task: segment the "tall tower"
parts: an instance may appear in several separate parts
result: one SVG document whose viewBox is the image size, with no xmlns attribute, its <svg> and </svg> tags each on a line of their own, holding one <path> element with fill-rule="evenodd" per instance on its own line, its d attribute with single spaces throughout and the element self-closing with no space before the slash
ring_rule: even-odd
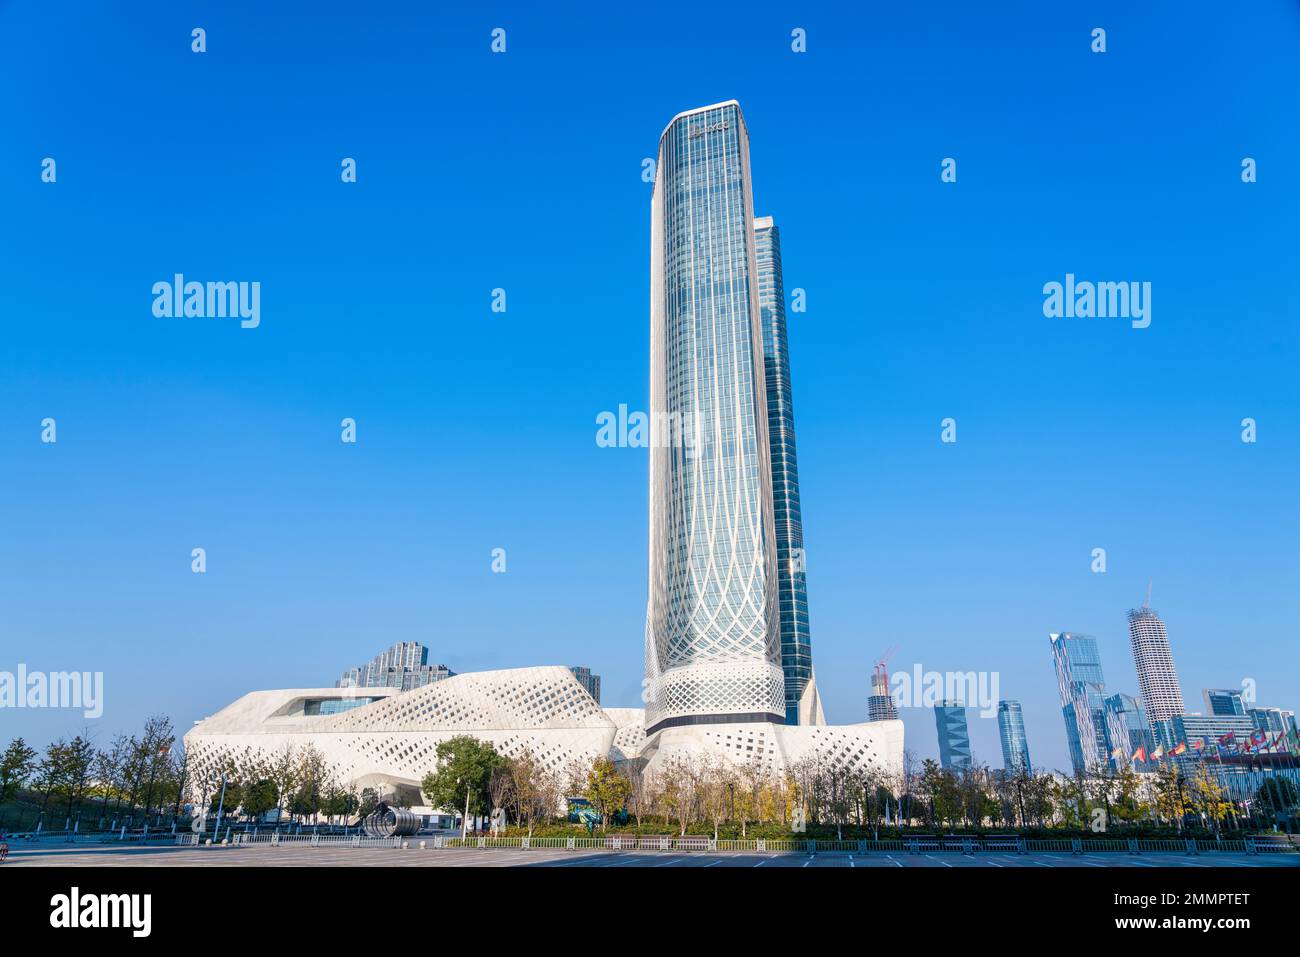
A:
<svg viewBox="0 0 1300 957">
<path fill-rule="evenodd" d="M 760 320 L 748 134 L 738 102 L 730 101 L 678 114 L 661 135 L 652 204 L 651 279 L 651 414 L 649 522 L 649 588 L 646 635 L 646 734 L 669 727 L 730 722 L 785 722 L 786 714 L 762 324 Z"/>
<path fill-rule="evenodd" d="M 1148 589 L 1148 596 L 1142 607 L 1128 611 L 1128 622 L 1132 651 L 1138 677 L 1140 691 L 1148 720 L 1154 730 L 1160 724 L 1184 713 L 1184 704 L 1164 623 L 1155 611 L 1149 607 L 1150 593 Z"/>
<path fill-rule="evenodd" d="M 961 702 L 944 700 L 935 705 L 936 723 L 941 766 L 950 769 L 961 769 L 970 768 L 972 764 L 972 757 L 965 706 Z"/>
<path fill-rule="evenodd" d="M 754 219 L 757 278 L 762 337 L 777 560 L 777 579 L 780 613 L 780 640 L 785 689 L 785 707 L 787 724 L 824 724 L 814 678 L 811 653 L 800 496 L 779 229 L 769 216 Z"/>
<path fill-rule="evenodd" d="M 1018 701 L 1002 700 L 998 705 L 997 713 L 1000 739 L 1005 769 L 1012 772 L 1032 772 L 1021 705 Z"/>
<path fill-rule="evenodd" d="M 1069 633 L 1055 633 L 1050 635 L 1053 657 L 1071 761 L 1076 773 L 1091 774 L 1106 767 L 1108 758 L 1104 697 L 1105 682 L 1095 637 Z"/>
</svg>

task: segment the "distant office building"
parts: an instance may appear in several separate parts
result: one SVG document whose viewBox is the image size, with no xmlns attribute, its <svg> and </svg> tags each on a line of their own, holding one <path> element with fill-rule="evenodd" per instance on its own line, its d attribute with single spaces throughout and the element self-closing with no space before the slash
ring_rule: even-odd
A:
<svg viewBox="0 0 1300 957">
<path fill-rule="evenodd" d="M 1033 773 L 1030 760 L 1021 706 L 1018 701 L 1002 700 L 998 706 L 998 722 L 1004 765 L 1007 771 Z"/>
<path fill-rule="evenodd" d="M 1150 757 L 1156 748 L 1156 740 L 1144 710 L 1135 697 L 1118 692 L 1104 699 L 1104 710 L 1110 765 L 1118 769 L 1132 767 L 1136 770 L 1151 770 L 1158 761 Z M 1138 756 L 1139 749 L 1146 759 Z"/>
<path fill-rule="evenodd" d="M 1251 736 L 1257 729 L 1254 721 L 1251 717 L 1243 715 L 1179 715 L 1170 719 L 1172 734 L 1175 743 L 1185 742 L 1188 749 L 1182 757 L 1195 758 L 1200 752 L 1214 757 L 1218 753 L 1217 748 L 1220 744 L 1229 751 L 1240 748 L 1249 742 Z M 1203 743 L 1204 749 L 1196 748 L 1197 741 Z"/>
<path fill-rule="evenodd" d="M 945 768 L 956 770 L 970 768 L 972 764 L 972 758 L 965 706 L 959 702 L 945 700 L 938 703 L 935 708 L 937 730 L 941 765 Z"/>
<path fill-rule="evenodd" d="M 444 665 L 428 665 L 428 648 L 416 641 L 398 643 L 358 668 L 348 669 L 335 684 L 335 688 L 358 687 L 363 688 L 388 687 L 406 691 L 425 686 L 433 682 L 451 677 L 455 674 Z"/>
<path fill-rule="evenodd" d="M 1203 698 L 1207 714 L 1215 716 L 1241 716 L 1247 713 L 1243 698 L 1243 692 L 1239 689 L 1203 689 Z"/>
<path fill-rule="evenodd" d="M 1297 729 L 1297 725 L 1295 712 L 1276 708 L 1252 708 L 1247 711 L 1247 715 L 1251 718 L 1256 728 L 1273 734 L 1282 733 L 1294 733 Z"/>
<path fill-rule="evenodd" d="M 1106 767 L 1109 760 L 1104 708 L 1105 682 L 1095 637 L 1070 633 L 1053 633 L 1050 637 L 1061 705 L 1067 736 L 1067 744 L 1075 773 L 1092 774 Z"/>
<path fill-rule="evenodd" d="M 1144 708 L 1153 726 L 1184 713 L 1184 704 L 1164 623 L 1155 611 L 1149 608 L 1149 597 L 1140 609 L 1131 609 L 1128 613 L 1130 640 Z"/>
<path fill-rule="evenodd" d="M 570 666 L 569 669 L 578 681 L 597 704 L 600 704 L 600 697 L 601 679 L 599 675 L 594 675 L 589 668 L 580 666 Z"/>
<path fill-rule="evenodd" d="M 888 688 L 888 676 L 883 662 L 876 665 L 873 671 L 871 682 L 872 693 L 868 698 L 868 721 L 897 720 L 899 716 L 897 709 Z"/>
</svg>

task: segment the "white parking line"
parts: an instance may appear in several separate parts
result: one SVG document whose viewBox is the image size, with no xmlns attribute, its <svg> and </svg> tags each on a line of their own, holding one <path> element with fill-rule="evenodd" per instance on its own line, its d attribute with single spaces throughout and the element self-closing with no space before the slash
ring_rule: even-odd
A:
<svg viewBox="0 0 1300 957">
<path fill-rule="evenodd" d="M 1051 868 L 1053 866 L 1044 862 L 1030 859 L 1032 860 L 1030 862 L 1037 865 Z"/>
<path fill-rule="evenodd" d="M 679 859 L 675 858 L 670 858 L 670 859 L 659 864 L 653 865 L 655 867 L 661 867 L 668 866 L 675 863 L 679 862 Z"/>
<path fill-rule="evenodd" d="M 806 868 L 812 862 L 813 858 L 809 857 L 802 866 Z"/>
<path fill-rule="evenodd" d="M 722 858 L 711 862 L 704 867 L 710 867 L 715 866 L 722 863 Z"/>
<path fill-rule="evenodd" d="M 945 861 L 940 860 L 939 863 L 941 863 L 945 866 L 950 868 L 953 866 Z M 929 854 L 925 855 L 928 859 L 937 860 Z"/>
<path fill-rule="evenodd" d="M 898 867 L 903 867 L 902 863 L 892 858 L 892 855 L 885 855 L 891 861 Z"/>
<path fill-rule="evenodd" d="M 855 867 L 854 858 L 850 855 L 848 859 L 850 867 L 853 868 Z"/>
<path fill-rule="evenodd" d="M 766 863 L 768 859 L 763 859 L 754 865 L 754 867 L 759 867 Z"/>
</svg>

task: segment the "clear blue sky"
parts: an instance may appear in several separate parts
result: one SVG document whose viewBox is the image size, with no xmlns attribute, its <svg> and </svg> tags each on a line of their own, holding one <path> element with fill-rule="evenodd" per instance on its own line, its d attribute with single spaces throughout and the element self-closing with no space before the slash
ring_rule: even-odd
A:
<svg viewBox="0 0 1300 957">
<path fill-rule="evenodd" d="M 1068 765 L 1047 635 L 1061 629 L 1098 635 L 1111 688 L 1137 693 L 1123 616 L 1152 579 L 1191 708 L 1201 688 L 1257 679 L 1260 703 L 1300 709 L 1297 382 L 1300 6 L 1275 0 L 1250 5 L 945 3 L 873 9 L 780 4 L 590 7 L 502 3 L 455 14 L 412 3 L 368 13 L 364 4 L 58 4 L 0 1 L 0 668 L 105 671 L 106 712 L 91 728 L 100 741 L 165 711 L 183 728 L 252 688 L 323 685 L 398 639 L 418 639 L 455 670 L 582 662 L 603 675 L 605 704 L 639 703 L 645 597 L 646 451 L 596 447 L 597 413 L 647 404 L 649 188 L 639 174 L 664 125 L 678 110 L 737 97 L 750 125 L 757 210 L 781 226 L 787 288 L 806 288 L 809 308 L 790 323 L 815 664 L 830 721 L 863 721 L 871 662 L 892 645 L 892 667 L 999 671 L 1001 695 L 1022 700 L 1035 764 Z M 1152 324 L 1043 318 L 1041 286 L 1065 276 L 1152 282 Z M 261 324 L 153 317 L 151 285 L 179 271 L 194 279 L 261 281 Z M 38 743 L 83 728 L 79 713 L 0 712 L 0 739 L 22 732 Z M 933 714 L 905 712 L 910 748 L 936 753 Z M 971 719 L 976 757 L 1000 766 L 995 721 Z M 338 441 L 343 416 L 358 420 L 358 445 Z M 958 444 L 939 443 L 939 421 L 957 418 Z M 340 183 L 341 158 L 357 159 L 359 183 Z M 58 444 L 38 441 L 44 417 L 58 419 Z M 1108 549 L 1108 573 L 1089 572 L 1092 548 Z M 1258 444 L 1239 441 L 1244 416 L 1258 419 Z M 940 183 L 942 158 L 958 159 L 958 183 Z M 790 52 L 791 28 L 808 30 L 808 53 Z M 507 29 L 507 54 L 491 55 L 489 32 Z M 193 547 L 207 549 L 208 574 L 190 573 Z M 507 548 L 508 573 L 491 574 L 492 548 Z M 207 28 L 207 54 L 189 51 L 194 26 Z M 1257 158 L 1259 182 L 1240 182 L 1244 156 Z M 492 288 L 507 289 L 508 313 L 490 312 Z M 1104 56 L 1089 52 L 1095 26 L 1109 31 Z M 45 156 L 57 159 L 57 184 L 39 181 Z"/>
</svg>

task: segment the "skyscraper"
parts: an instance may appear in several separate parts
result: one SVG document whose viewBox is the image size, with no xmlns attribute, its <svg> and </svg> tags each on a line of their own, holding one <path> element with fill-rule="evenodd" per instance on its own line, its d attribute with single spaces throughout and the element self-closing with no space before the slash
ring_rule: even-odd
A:
<svg viewBox="0 0 1300 957">
<path fill-rule="evenodd" d="M 593 674 L 590 668 L 583 666 L 570 666 L 569 669 L 574 676 L 596 703 L 600 704 L 601 677 Z"/>
<path fill-rule="evenodd" d="M 822 723 L 813 682 L 811 699 L 800 704 L 813 676 L 811 653 L 799 479 L 797 460 L 779 228 L 770 216 L 754 219 L 754 231 L 759 307 L 761 322 L 776 543 L 781 652 L 785 686 L 786 721 L 790 724 Z"/>
<path fill-rule="evenodd" d="M 1149 590 L 1147 600 L 1140 609 L 1131 609 L 1128 613 L 1129 632 L 1141 695 L 1148 719 L 1154 730 L 1158 725 L 1167 724 L 1172 718 L 1185 713 L 1184 704 L 1164 623 L 1149 605 Z M 1167 742 L 1167 735 L 1157 734 Z"/>
<path fill-rule="evenodd" d="M 961 702 L 942 700 L 935 707 L 936 723 L 941 765 L 945 768 L 957 770 L 972 767 L 972 758 L 965 706 Z"/>
<path fill-rule="evenodd" d="M 1003 700 L 998 703 L 998 722 L 1001 745 L 1005 769 L 1009 771 L 1032 773 L 1032 766 L 1030 760 L 1021 706 L 1018 701 Z"/>
<path fill-rule="evenodd" d="M 428 665 L 428 649 L 417 641 L 396 643 L 363 665 L 346 671 L 336 683 L 334 687 L 391 687 L 408 691 L 455 675 L 444 665 Z"/>
<path fill-rule="evenodd" d="M 1147 717 L 1138 701 L 1131 695 L 1117 693 L 1104 699 L 1104 711 L 1109 764 L 1118 769 L 1132 766 L 1138 770 L 1149 770 L 1148 764 L 1156 763 L 1150 758 L 1157 744 Z M 1147 761 L 1133 760 L 1140 748 L 1147 757 Z"/>
<path fill-rule="evenodd" d="M 1061 705 L 1067 734 L 1067 743 L 1075 773 L 1091 774 L 1107 766 L 1108 757 L 1104 705 L 1104 678 L 1095 637 L 1055 632 L 1050 637 Z"/>
<path fill-rule="evenodd" d="M 661 135 L 652 201 L 651 256 L 651 395 L 649 579 L 646 637 L 646 733 L 676 726 L 732 722 L 785 722 L 786 710 L 762 324 L 760 319 L 748 134 L 738 102 L 730 101 L 678 114 Z"/>
</svg>

